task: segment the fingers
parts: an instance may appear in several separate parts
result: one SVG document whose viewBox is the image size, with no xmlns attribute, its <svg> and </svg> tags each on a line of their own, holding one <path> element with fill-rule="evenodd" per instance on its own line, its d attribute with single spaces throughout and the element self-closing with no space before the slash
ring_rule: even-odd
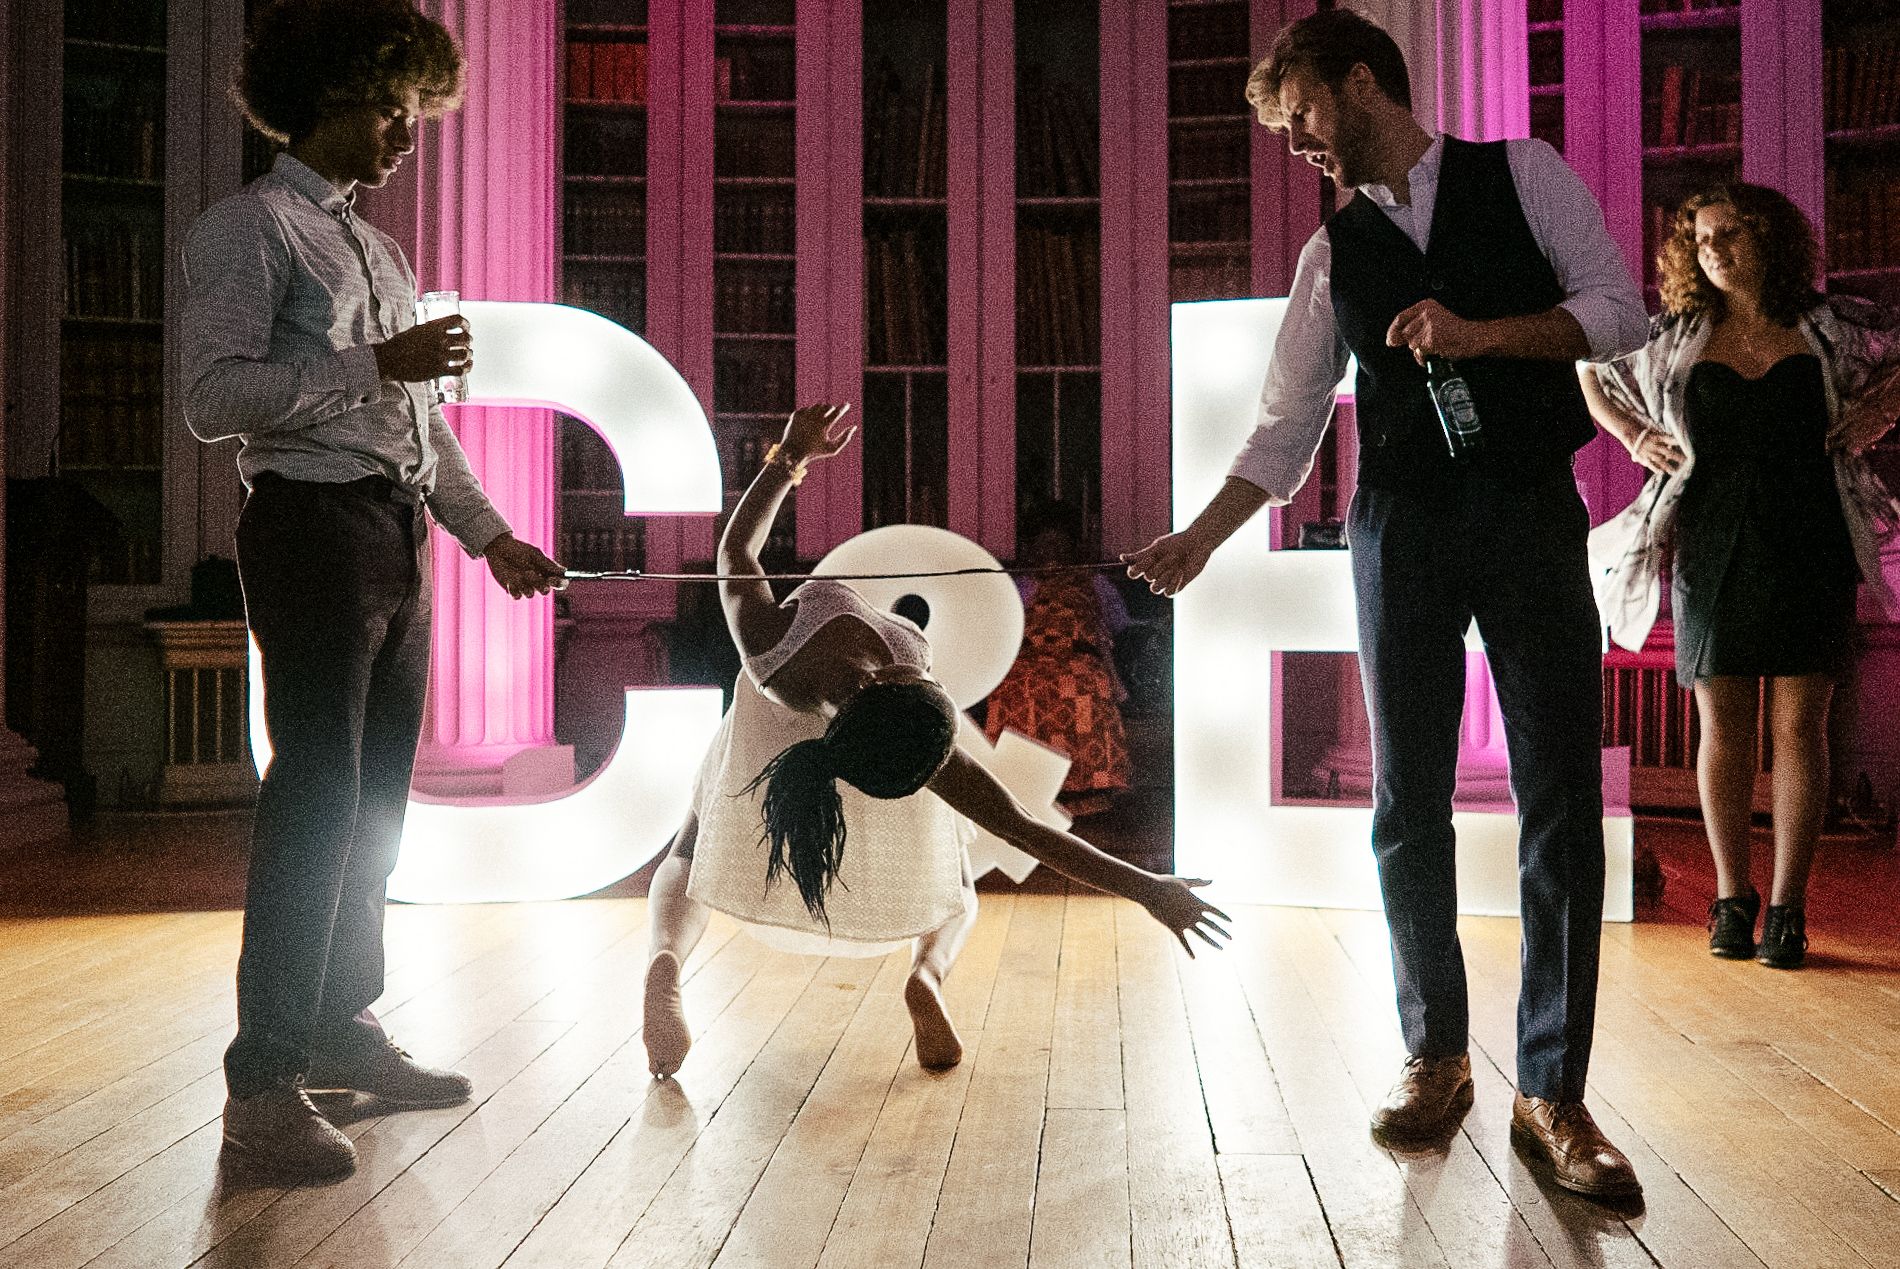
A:
<svg viewBox="0 0 1900 1269">
<path fill-rule="evenodd" d="M 1209 946 L 1217 950 L 1221 950 L 1222 944 L 1216 941 L 1197 925 L 1192 931 Z"/>
<path fill-rule="evenodd" d="M 1190 959 L 1195 959 L 1195 954 L 1194 949 L 1187 939 L 1183 931 L 1177 930 L 1174 933 L 1178 941 Z"/>
</svg>

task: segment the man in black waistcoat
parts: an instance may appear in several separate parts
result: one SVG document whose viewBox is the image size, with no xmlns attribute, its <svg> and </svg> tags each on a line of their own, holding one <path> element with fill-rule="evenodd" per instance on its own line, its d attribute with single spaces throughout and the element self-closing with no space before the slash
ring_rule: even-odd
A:
<svg viewBox="0 0 1900 1269">
<path fill-rule="evenodd" d="M 1263 393 L 1259 422 L 1220 492 L 1189 526 L 1126 558 L 1157 593 L 1176 594 L 1262 505 L 1287 503 L 1307 477 L 1349 354 L 1356 356 L 1360 467 L 1348 525 L 1374 761 L 1374 845 L 1388 919 L 1406 1061 L 1397 1084 L 1371 1118 L 1375 1138 L 1394 1144 L 1444 1141 L 1471 1103 L 1466 979 L 1457 930 L 1452 807 L 1464 690 L 1464 631 L 1474 618 L 1483 637 L 1505 720 L 1513 791 L 1519 808 L 1523 953 L 1513 1138 L 1562 1187 L 1600 1198 L 1633 1198 L 1641 1187 L 1626 1157 L 1602 1136 L 1582 1103 L 1593 1025 L 1604 876 L 1600 747 L 1600 631 L 1586 565 L 1587 518 L 1570 470 L 1571 455 L 1594 434 L 1572 363 L 1615 358 L 1643 344 L 1643 305 L 1592 197 L 1553 149 L 1541 141 L 1474 143 L 1430 134 L 1413 119 L 1403 54 L 1380 27 L 1345 9 L 1319 12 L 1285 27 L 1247 85 L 1261 120 L 1353 196 L 1304 247 Z M 1478 457 L 1454 460 L 1422 369 L 1428 355 L 1448 360 L 1466 380 L 1484 437 Z"/>
</svg>

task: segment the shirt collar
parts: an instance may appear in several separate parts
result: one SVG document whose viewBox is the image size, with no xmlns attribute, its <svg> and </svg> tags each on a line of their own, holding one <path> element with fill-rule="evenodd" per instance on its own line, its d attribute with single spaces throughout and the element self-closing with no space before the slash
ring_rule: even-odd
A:
<svg viewBox="0 0 1900 1269">
<path fill-rule="evenodd" d="M 1423 187 L 1435 187 L 1443 152 L 1443 133 L 1434 134 L 1430 145 L 1408 173 L 1408 182 L 1412 196 L 1411 205 L 1415 207 L 1418 201 L 1418 191 Z M 1397 201 L 1388 185 L 1374 183 L 1357 187 L 1376 204 L 1387 207 L 1398 206 Z"/>
<path fill-rule="evenodd" d="M 352 209 L 355 195 L 353 190 L 348 196 L 338 190 L 331 182 L 311 168 L 287 153 L 280 152 L 273 163 L 272 174 L 296 192 L 302 195 L 333 216 L 345 215 Z"/>
</svg>

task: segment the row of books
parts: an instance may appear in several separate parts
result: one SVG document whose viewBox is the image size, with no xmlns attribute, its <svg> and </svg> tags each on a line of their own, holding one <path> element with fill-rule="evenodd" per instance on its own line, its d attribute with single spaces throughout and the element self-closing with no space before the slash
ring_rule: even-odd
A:
<svg viewBox="0 0 1900 1269">
<path fill-rule="evenodd" d="M 1037 64 L 1024 68 L 1018 86 L 1017 155 L 1016 184 L 1019 197 L 1093 196 L 1099 193 L 1099 123 L 1092 94 L 1086 96 L 1071 83 L 1051 83 Z"/>
<path fill-rule="evenodd" d="M 161 227 L 123 220 L 70 223 L 66 227 L 64 312 L 71 317 L 85 317 L 152 320 L 162 317 L 162 267 L 163 235 Z"/>
<path fill-rule="evenodd" d="M 1169 240 L 1176 243 L 1246 242 L 1251 236 L 1250 193 L 1246 186 L 1208 190 L 1178 189 L 1172 191 L 1170 199 Z"/>
<path fill-rule="evenodd" d="M 1739 8 L 1740 0 L 1641 0 L 1639 12 L 1645 14 L 1704 11 Z"/>
<path fill-rule="evenodd" d="M 1527 18 L 1530 23 L 1561 21 L 1564 17 L 1564 9 L 1563 0 L 1529 0 Z"/>
<path fill-rule="evenodd" d="M 1564 148 L 1564 135 L 1565 123 L 1563 98 L 1559 96 L 1541 96 L 1530 99 L 1530 136 L 1546 141 L 1561 152 Z"/>
<path fill-rule="evenodd" d="M 1565 78 L 1563 36 L 1561 30 L 1533 33 L 1529 40 L 1529 82 L 1531 86 L 1550 85 L 1560 85 Z"/>
<path fill-rule="evenodd" d="M 163 127 L 164 105 L 161 91 L 152 94 L 125 92 L 104 103 L 69 97 L 65 105 L 63 128 L 63 168 L 68 173 L 112 178 L 153 180 L 163 175 Z"/>
<path fill-rule="evenodd" d="M 715 130 L 714 171 L 716 176 L 791 178 L 796 172 L 797 151 L 794 120 L 783 114 L 764 117 L 733 116 L 720 120 Z"/>
<path fill-rule="evenodd" d="M 166 5 L 163 0 L 66 0 L 64 7 L 64 29 L 67 38 L 156 47 L 166 43 Z"/>
<path fill-rule="evenodd" d="M 1643 138 L 1645 146 L 1678 147 L 1737 142 L 1741 141 L 1741 79 L 1738 73 L 1704 71 L 1670 63 L 1661 69 L 1658 93 L 1644 102 Z"/>
<path fill-rule="evenodd" d="M 94 535 L 88 551 L 88 581 L 93 584 L 116 585 L 153 585 L 161 580 L 158 542 L 151 538 L 126 535 L 118 525 Z"/>
<path fill-rule="evenodd" d="M 155 467 L 161 462 L 163 345 L 157 340 L 111 339 L 67 339 L 61 343 L 62 414 L 60 432 L 60 460 L 63 467 Z"/>
<path fill-rule="evenodd" d="M 644 520 L 633 518 L 622 526 L 610 529 L 563 529 L 557 536 L 556 560 L 575 571 L 598 572 L 640 571 L 645 569 L 646 533 Z"/>
<path fill-rule="evenodd" d="M 944 197 L 947 185 L 946 104 L 943 67 L 933 62 L 923 66 L 920 85 L 913 87 L 886 59 L 866 77 L 863 125 L 864 143 L 864 191 L 869 196 Z"/>
<path fill-rule="evenodd" d="M 722 25 L 749 26 L 771 25 L 790 26 L 797 18 L 797 0 L 716 0 L 714 7 L 714 21 Z"/>
<path fill-rule="evenodd" d="M 901 229 L 867 235 L 865 284 L 867 360 L 872 365 L 939 365 L 947 363 L 947 281 L 941 235 L 932 243 L 916 230 Z"/>
<path fill-rule="evenodd" d="M 1839 181 L 1831 182 L 1825 198 L 1826 266 L 1829 271 L 1900 266 L 1900 176 L 1882 180 L 1843 186 Z"/>
<path fill-rule="evenodd" d="M 1872 127 L 1900 122 L 1900 41 L 1891 40 L 1861 48 L 1829 47 L 1824 51 L 1824 127 L 1828 130 Z"/>
<path fill-rule="evenodd" d="M 1252 294 L 1251 261 L 1244 248 L 1231 257 L 1179 259 L 1170 262 L 1170 300 L 1176 302 L 1243 297 Z"/>
<path fill-rule="evenodd" d="M 644 255 L 646 248 L 646 208 L 644 197 L 602 198 L 570 194 L 563 212 L 564 250 L 569 254 L 596 255 Z"/>
<path fill-rule="evenodd" d="M 567 46 L 567 99 L 571 101 L 612 102 L 626 104 L 645 104 L 648 99 L 648 45 L 643 41 L 596 41 L 570 40 Z"/>
<path fill-rule="evenodd" d="M 726 190 L 714 202 L 714 248 L 715 252 L 782 254 L 795 251 L 795 203 L 791 190 L 748 191 Z"/>
<path fill-rule="evenodd" d="M 767 333 L 792 331 L 796 318 L 794 278 L 789 267 L 766 271 L 750 268 L 740 270 L 730 267 L 716 269 L 713 286 L 714 330 L 729 333 Z"/>
<path fill-rule="evenodd" d="M 1097 363 L 1100 348 L 1099 235 L 1093 228 L 1062 232 L 1028 224 L 1019 228 L 1017 243 L 1018 296 L 1021 301 L 1017 318 L 1017 356 L 1023 365 L 1080 365 Z"/>
<path fill-rule="evenodd" d="M 594 112 L 587 114 L 568 114 L 565 131 L 565 166 L 569 173 L 583 175 L 638 176 L 645 174 L 647 149 L 647 122 L 644 114 L 610 115 Z"/>
<path fill-rule="evenodd" d="M 749 44 L 737 47 L 733 52 L 716 54 L 714 65 L 714 94 L 716 102 L 788 102 L 794 99 L 796 92 L 794 48 L 789 42 L 773 44 Z"/>
<path fill-rule="evenodd" d="M 791 409 L 795 385 L 795 370 L 792 344 L 788 341 L 782 343 L 725 344 L 714 346 L 714 410 L 721 413 L 747 413 L 774 412 Z"/>
<path fill-rule="evenodd" d="M 1200 3 L 1170 8 L 1168 55 L 1171 60 L 1195 60 L 1229 57 L 1247 57 L 1249 53 L 1248 5 L 1245 0 L 1226 0 L 1222 3 Z"/>
<path fill-rule="evenodd" d="M 1250 174 L 1250 134 L 1243 128 L 1223 125 L 1216 127 L 1175 127 L 1171 129 L 1169 152 L 1170 178 L 1174 180 L 1245 178 Z"/>
<path fill-rule="evenodd" d="M 564 490 L 616 490 L 623 488 L 623 474 L 614 453 L 590 425 L 577 419 L 563 418 L 559 427 L 561 484 Z"/>
<path fill-rule="evenodd" d="M 628 270 L 569 268 L 565 270 L 563 281 L 563 303 L 595 312 L 637 332 L 644 328 L 646 289 L 644 272 Z"/>
<path fill-rule="evenodd" d="M 1237 64 L 1233 66 L 1185 67 L 1171 69 L 1169 77 L 1169 112 L 1171 116 L 1237 116 L 1250 119 L 1252 111 L 1243 94 L 1250 69 L 1244 65 Z"/>
</svg>

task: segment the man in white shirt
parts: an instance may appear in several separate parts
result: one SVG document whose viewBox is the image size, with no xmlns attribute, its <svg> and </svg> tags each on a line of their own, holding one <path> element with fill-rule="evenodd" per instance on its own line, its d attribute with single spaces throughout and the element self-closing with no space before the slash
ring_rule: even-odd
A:
<svg viewBox="0 0 1900 1269">
<path fill-rule="evenodd" d="M 1463 630 L 1476 618 L 1498 686 L 1519 810 L 1524 948 L 1513 1137 L 1563 1187 L 1606 1200 L 1635 1197 L 1641 1187 L 1628 1161 L 1597 1129 L 1582 1101 L 1593 1026 L 1604 867 L 1601 830 L 1600 639 L 1585 557 L 1587 519 L 1570 470 L 1571 455 L 1594 433 L 1572 370 L 1576 359 L 1607 360 L 1642 346 L 1647 322 L 1637 293 L 1590 194 L 1549 146 L 1537 140 L 1476 144 L 1430 134 L 1413 119 L 1404 57 L 1383 29 L 1346 9 L 1318 12 L 1285 28 L 1247 86 L 1261 120 L 1354 197 L 1304 247 L 1263 392 L 1258 423 L 1217 495 L 1188 527 L 1128 556 L 1129 573 L 1172 595 L 1197 577 L 1213 551 L 1264 505 L 1287 503 L 1307 477 L 1349 355 L 1358 357 L 1359 481 L 1348 524 L 1375 769 L 1374 843 L 1391 934 L 1401 1027 L 1410 1054 L 1396 1087 L 1372 1117 L 1374 1136 L 1395 1144 L 1439 1141 L 1455 1130 L 1472 1097 L 1465 973 L 1457 934 L 1452 803 L 1463 696 Z M 1437 372 L 1462 378 L 1482 437 L 1475 453 L 1454 399 L 1441 415 L 1424 367 L 1430 357 Z"/>
<path fill-rule="evenodd" d="M 460 101 L 462 60 L 450 33 L 404 0 L 282 0 L 256 18 L 239 67 L 236 93 L 254 127 L 289 146 L 270 173 L 204 212 L 188 237 L 181 362 L 186 421 L 202 441 L 240 438 L 239 469 L 249 491 L 235 536 L 248 623 L 263 655 L 263 698 L 274 757 L 257 799 L 238 980 L 238 1034 L 226 1054 L 225 1154 L 279 1180 L 332 1178 L 354 1168 L 353 1144 L 310 1103 L 304 1088 L 367 1092 L 394 1108 L 451 1105 L 471 1095 L 465 1076 L 420 1065 L 389 1041 L 369 1007 L 383 993 L 385 885 L 400 841 L 429 670 L 431 600 L 428 519 L 431 515 L 516 598 L 549 591 L 563 570 L 534 546 L 518 541 L 484 494 L 431 395 L 431 380 L 470 368 L 470 330 L 458 316 L 414 326 L 415 281 L 395 242 L 354 215 L 356 188 L 381 186 L 413 148 L 421 112 L 446 110 Z"/>
</svg>

